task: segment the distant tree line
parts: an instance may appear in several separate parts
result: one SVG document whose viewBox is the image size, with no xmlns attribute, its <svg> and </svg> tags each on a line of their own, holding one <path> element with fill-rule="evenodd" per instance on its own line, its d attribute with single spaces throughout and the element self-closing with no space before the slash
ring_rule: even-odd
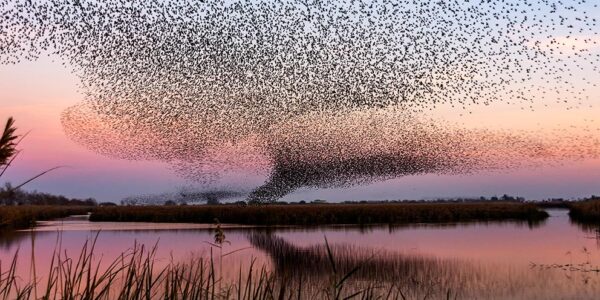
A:
<svg viewBox="0 0 600 300">
<path fill-rule="evenodd" d="M 339 202 L 343 204 L 376 204 L 399 203 L 455 203 L 490 202 L 498 201 L 505 202 L 526 202 L 525 197 L 513 196 L 506 194 L 500 196 L 484 197 L 486 196 L 476 197 L 467 197 L 445 198 L 415 200 L 407 199 L 385 200 L 367 200 L 345 201 Z M 328 200 L 318 199 L 309 201 L 303 200 L 296 202 L 290 202 L 290 203 L 282 201 L 277 202 L 276 204 L 321 204 L 328 203 Z"/>
<path fill-rule="evenodd" d="M 291 201 L 290 202 L 284 201 L 279 201 L 271 203 L 263 203 L 263 205 L 289 205 L 298 204 L 302 205 L 319 204 L 381 204 L 413 203 L 466 203 L 489 202 L 516 202 L 523 203 L 528 201 L 524 197 L 512 196 L 506 194 L 501 196 L 483 197 L 473 197 L 443 198 L 423 200 L 411 200 L 407 199 L 401 200 L 402 199 L 394 200 L 359 200 L 349 201 L 351 200 L 336 202 L 332 202 L 322 199 Z M 180 205 L 182 204 L 174 201 L 168 201 L 163 203 L 168 206 Z M 246 205 L 246 201 L 235 201 L 237 202 L 225 203 L 223 204 L 240 205 Z"/>
<path fill-rule="evenodd" d="M 92 198 L 82 199 L 70 198 L 60 195 L 55 195 L 33 191 L 31 192 L 13 188 L 10 183 L 6 183 L 4 187 L 0 188 L 0 205 L 50 205 L 73 206 L 97 206 L 97 201 Z"/>
</svg>

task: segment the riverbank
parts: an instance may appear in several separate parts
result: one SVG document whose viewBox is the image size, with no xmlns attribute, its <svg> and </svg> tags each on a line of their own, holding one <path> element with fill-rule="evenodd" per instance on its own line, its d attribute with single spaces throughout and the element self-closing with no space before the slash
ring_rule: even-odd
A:
<svg viewBox="0 0 600 300">
<path fill-rule="evenodd" d="M 569 215 L 573 221 L 584 223 L 589 223 L 600 224 L 600 200 L 589 200 L 571 204 L 570 209 Z"/>
<path fill-rule="evenodd" d="M 220 223 L 231 224 L 266 226 L 289 225 L 300 225 L 304 226 L 321 225 L 352 224 L 356 225 L 385 224 L 435 223 L 514 220 L 536 222 L 546 219 L 549 214 L 532 204 L 515 203 L 400 203 L 398 204 L 326 204 L 292 205 L 242 206 L 233 205 L 171 206 L 127 206 L 105 207 L 69 206 L 0 206 L 0 230 L 23 229 L 33 226 L 34 222 L 90 213 L 89 221 L 184 223 L 214 224 L 217 219 Z"/>
<path fill-rule="evenodd" d="M 0 231 L 23 229 L 36 225 L 36 221 L 42 221 L 66 217 L 71 215 L 86 214 L 92 209 L 92 207 L 82 206 L 0 206 Z"/>
</svg>

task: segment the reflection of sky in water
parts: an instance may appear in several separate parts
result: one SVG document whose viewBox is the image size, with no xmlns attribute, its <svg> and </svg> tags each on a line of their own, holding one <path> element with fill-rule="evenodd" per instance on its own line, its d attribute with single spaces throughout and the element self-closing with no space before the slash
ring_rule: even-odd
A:
<svg viewBox="0 0 600 300">
<path fill-rule="evenodd" d="M 309 229 L 289 228 L 270 230 L 270 233 L 301 249 L 324 244 L 324 236 L 336 247 L 350 245 L 366 251 L 380 251 L 397 256 L 402 254 L 421 256 L 442 262 L 433 273 L 451 279 L 452 275 L 462 272 L 469 289 L 485 288 L 486 292 L 503 294 L 512 289 L 516 292 L 509 297 L 529 298 L 533 295 L 555 297 L 587 297 L 600 291 L 600 277 L 590 274 L 531 268 L 529 263 L 546 264 L 583 263 L 589 258 L 581 249 L 585 247 L 590 250 L 590 259 L 593 265 L 600 265 L 600 250 L 593 234 L 582 231 L 577 225 L 571 224 L 565 210 L 551 211 L 551 217 L 543 224 L 531 227 L 526 224 L 496 223 L 447 226 L 427 225 L 390 228 L 386 227 L 373 227 L 361 230 L 347 227 L 326 227 Z M 191 257 L 210 256 L 210 247 L 206 242 L 212 242 L 213 234 L 210 230 L 197 228 L 204 225 L 188 225 L 190 229 L 183 229 L 185 224 L 138 224 L 138 230 L 132 230 L 131 224 L 125 224 L 126 230 L 110 230 L 114 223 L 101 224 L 104 228 L 99 235 L 95 253 L 96 258 L 108 262 L 136 243 L 151 247 L 158 243 L 158 265 L 165 265 L 172 259 L 184 262 Z M 20 257 L 20 277 L 29 278 L 31 246 L 34 242 L 37 273 L 41 274 L 48 266 L 58 238 L 60 237 L 61 248 L 71 255 L 77 254 L 86 240 L 94 236 L 90 230 L 72 230 L 87 225 L 80 221 L 65 221 L 63 232 L 43 231 L 36 232 L 33 240 L 31 231 L 24 231 L 4 236 L 0 256 L 3 265 L 7 264 L 18 248 Z M 258 265 L 270 265 L 271 261 L 265 253 L 250 247 L 229 256 L 223 261 L 225 275 L 235 279 L 240 269 L 246 270 L 254 257 Z M 226 235 L 231 244 L 225 246 L 225 252 L 252 246 L 247 237 L 250 232 L 267 233 L 266 229 L 237 228 L 225 230 Z M 477 272 L 483 274 L 475 279 L 468 279 L 468 272 Z"/>
</svg>

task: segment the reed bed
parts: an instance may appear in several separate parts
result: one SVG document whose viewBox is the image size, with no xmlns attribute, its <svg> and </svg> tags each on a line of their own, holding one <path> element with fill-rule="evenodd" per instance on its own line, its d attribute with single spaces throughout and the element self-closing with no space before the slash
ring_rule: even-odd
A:
<svg viewBox="0 0 600 300">
<path fill-rule="evenodd" d="M 569 215 L 573 221 L 584 223 L 591 223 L 595 224 L 600 225 L 600 200 L 586 200 L 588 201 L 575 202 L 570 205 Z"/>
<path fill-rule="evenodd" d="M 104 207 L 94 210 L 90 217 L 90 221 L 139 222 L 172 222 L 195 223 L 211 223 L 216 219 L 223 223 L 254 225 L 301 225 L 305 226 L 331 224 L 393 224 L 426 223 L 511 220 L 532 221 L 541 221 L 548 217 L 547 213 L 532 204 L 518 203 L 456 203 L 414 204 L 331 204 L 244 206 L 229 205 L 177 206 L 173 207 L 157 206 L 136 206 Z"/>
<path fill-rule="evenodd" d="M 34 226 L 36 221 L 50 220 L 51 219 L 66 217 L 71 215 L 86 214 L 93 208 L 82 206 L 0 206 L 0 231 L 5 230 L 24 229 Z"/>
</svg>

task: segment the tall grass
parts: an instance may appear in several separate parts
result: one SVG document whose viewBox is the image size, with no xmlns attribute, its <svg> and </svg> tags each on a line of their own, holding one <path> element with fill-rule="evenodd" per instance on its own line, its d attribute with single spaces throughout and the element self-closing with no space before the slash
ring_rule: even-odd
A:
<svg viewBox="0 0 600 300">
<path fill-rule="evenodd" d="M 514 203 L 457 203 L 431 204 L 371 204 L 367 205 L 355 204 L 292 205 L 244 206 L 223 205 L 207 206 L 188 206 L 180 207 L 146 206 L 105 207 L 94 210 L 90 218 L 91 221 L 104 221 L 167 222 L 211 223 L 215 218 L 225 223 L 256 225 L 308 225 L 331 224 L 403 224 L 420 222 L 425 223 L 476 221 L 520 220 L 533 222 L 545 219 L 548 215 L 545 211 L 538 209 L 534 204 Z"/>
<path fill-rule="evenodd" d="M 585 223 L 594 223 L 600 226 L 600 202 L 599 198 L 594 200 L 591 200 L 571 203 L 570 207 L 569 215 L 573 221 Z"/>
<path fill-rule="evenodd" d="M 94 253 L 96 237 L 84 244 L 78 256 L 69 258 L 57 245 L 46 276 L 25 281 L 18 277 L 18 252 L 10 262 L 0 264 L 0 298 L 5 299 L 194 299 L 238 299 L 242 300 L 263 299 L 407 299 L 403 292 L 392 284 L 383 285 L 372 283 L 360 285 L 349 285 L 350 279 L 362 266 L 358 265 L 345 274 L 338 267 L 330 249 L 330 267 L 334 271 L 330 279 L 317 285 L 303 283 L 303 279 L 276 275 L 264 267 L 257 266 L 252 261 L 248 272 L 240 271 L 236 280 L 225 282 L 216 269 L 212 251 L 210 257 L 193 259 L 184 263 L 172 262 L 163 267 L 156 267 L 156 246 L 148 249 L 144 246 L 137 245 L 107 264 L 103 264 Z"/>
</svg>

